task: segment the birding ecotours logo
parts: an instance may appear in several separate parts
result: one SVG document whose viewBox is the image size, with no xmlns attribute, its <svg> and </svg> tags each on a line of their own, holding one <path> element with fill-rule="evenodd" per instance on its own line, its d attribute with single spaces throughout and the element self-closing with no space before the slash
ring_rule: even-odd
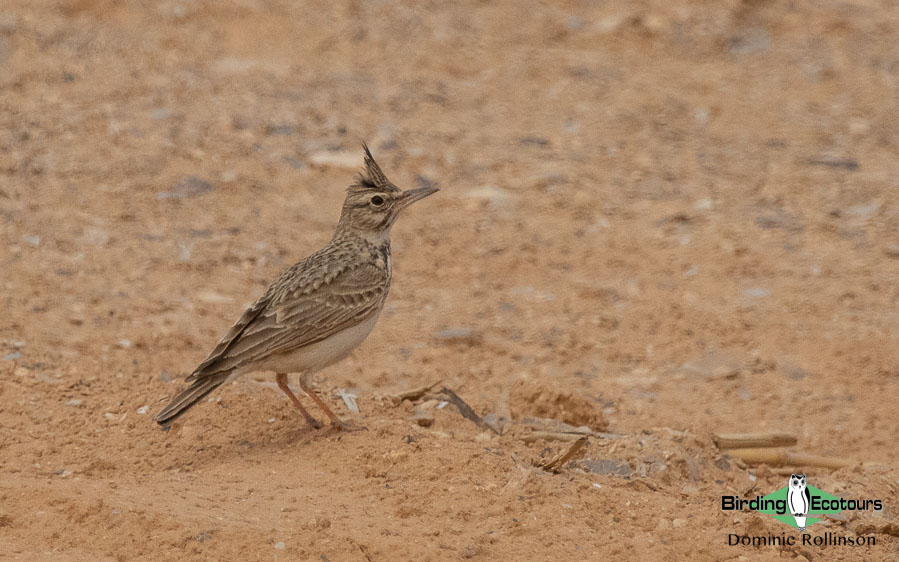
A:
<svg viewBox="0 0 899 562">
<path fill-rule="evenodd" d="M 788 486 L 788 492 L 787 497 L 790 510 L 795 522 L 795 526 L 801 531 L 806 531 L 806 517 L 810 508 L 810 493 L 808 489 L 806 477 L 804 474 L 791 474 Z"/>
<path fill-rule="evenodd" d="M 843 499 L 809 485 L 805 474 L 791 474 L 787 485 L 765 496 L 760 496 L 750 499 L 744 499 L 737 496 L 722 496 L 722 511 L 739 511 L 747 508 L 772 517 L 797 529 L 801 532 L 805 532 L 806 528 L 822 520 L 822 515 L 839 513 L 844 510 L 863 511 L 872 509 L 881 511 L 883 502 L 879 499 Z"/>
<path fill-rule="evenodd" d="M 768 515 L 797 529 L 801 532 L 805 531 L 807 527 L 821 521 L 822 517 L 814 517 L 826 514 L 835 514 L 841 511 L 839 498 L 823 491 L 808 484 L 806 474 L 791 474 L 787 485 L 761 498 L 760 505 L 755 509 L 760 513 Z"/>
</svg>

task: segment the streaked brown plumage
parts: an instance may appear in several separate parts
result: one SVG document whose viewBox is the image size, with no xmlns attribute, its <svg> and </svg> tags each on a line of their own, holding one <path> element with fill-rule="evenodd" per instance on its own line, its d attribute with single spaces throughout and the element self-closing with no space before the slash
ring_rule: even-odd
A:
<svg viewBox="0 0 899 562">
<path fill-rule="evenodd" d="M 301 386 L 329 416 L 333 425 L 345 426 L 308 386 L 308 377 L 315 372 L 346 357 L 370 333 L 385 302 L 391 279 L 389 231 L 400 211 L 412 203 L 437 191 L 433 186 L 402 191 L 387 179 L 365 146 L 365 167 L 355 183 L 350 186 L 334 236 L 328 245 L 283 272 L 269 287 L 262 297 L 249 307 L 208 356 L 185 380 L 191 385 L 179 393 L 154 419 L 165 428 L 192 406 L 229 379 L 249 372 L 266 370 L 276 372 L 278 385 L 288 396 L 310 425 L 321 426 L 305 409 L 287 386 L 287 373 L 301 373 Z"/>
</svg>

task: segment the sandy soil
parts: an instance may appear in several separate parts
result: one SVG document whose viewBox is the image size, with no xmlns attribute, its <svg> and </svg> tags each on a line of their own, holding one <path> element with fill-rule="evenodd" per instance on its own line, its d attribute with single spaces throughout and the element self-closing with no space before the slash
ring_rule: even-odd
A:
<svg viewBox="0 0 899 562">
<path fill-rule="evenodd" d="M 895 559 L 897 555 L 899 348 L 899 167 L 899 8 L 894 1 L 824 2 L 435 3 L 383 2 L 8 0 L 0 6 L 0 302 L 0 558 L 20 560 L 220 560 L 805 559 Z M 230 325 L 279 272 L 329 240 L 346 187 L 361 160 L 360 139 L 368 142 L 391 178 L 403 187 L 435 182 L 443 191 L 410 209 L 393 230 L 394 284 L 379 326 L 352 357 L 316 378 L 325 398 L 369 432 L 309 431 L 265 373 L 226 385 L 165 434 L 150 419 Z M 805 467 L 812 485 L 843 497 L 882 497 L 886 509 L 818 523 L 810 534 L 874 535 L 876 547 L 728 547 L 727 534 L 790 534 L 795 530 L 754 512 L 722 513 L 720 495 L 767 493 L 785 485 L 784 469 L 744 465 L 715 449 L 713 432 L 793 432 L 799 451 L 872 463 L 838 470 Z M 615 434 L 591 438 L 582 456 L 555 475 L 534 466 L 569 446 L 555 441 L 524 442 L 535 416 Z M 440 380 L 503 431 L 500 436 L 463 418 L 453 406 L 433 410 L 429 428 L 412 420 L 424 402 L 393 404 L 391 394 Z M 362 414 L 347 413 L 337 389 L 355 392 Z"/>
</svg>

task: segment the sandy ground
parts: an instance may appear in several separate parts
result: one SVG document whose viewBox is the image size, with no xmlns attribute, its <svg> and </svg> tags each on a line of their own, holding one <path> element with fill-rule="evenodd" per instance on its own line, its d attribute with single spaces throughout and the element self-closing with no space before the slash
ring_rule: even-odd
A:
<svg viewBox="0 0 899 562">
<path fill-rule="evenodd" d="M 899 6 L 894 2 L 477 2 L 101 1 L 6 1 L 0 7 L 0 378 L 0 558 L 18 560 L 304 560 L 893 559 L 898 556 L 899 311 Z M 394 281 L 387 307 L 373 333 L 351 358 L 317 376 L 317 386 L 338 411 L 370 429 L 353 433 L 307 429 L 264 372 L 223 387 L 165 434 L 151 419 L 242 311 L 281 270 L 328 242 L 347 186 L 361 161 L 360 141 L 366 139 L 390 177 L 404 188 L 434 182 L 443 191 L 411 208 L 393 230 Z M 810 535 L 875 536 L 875 547 L 729 547 L 728 534 L 797 534 L 795 530 L 760 514 L 720 510 L 721 494 L 765 494 L 783 486 L 791 469 L 807 471 L 812 485 L 845 498 L 882 497 L 882 512 L 853 513 L 809 527 Z M 749 467 L 715 449 L 714 432 L 785 431 L 799 438 L 794 450 L 870 463 L 863 468 Z M 412 419 L 427 399 L 395 405 L 391 394 L 441 380 L 503 432 L 500 436 L 460 416 L 453 406 L 433 410 L 429 428 Z M 581 457 L 554 474 L 534 466 L 568 447 L 566 442 L 524 440 L 535 416 L 613 434 L 591 437 Z M 356 393 L 361 414 L 349 414 L 337 389 Z"/>
</svg>

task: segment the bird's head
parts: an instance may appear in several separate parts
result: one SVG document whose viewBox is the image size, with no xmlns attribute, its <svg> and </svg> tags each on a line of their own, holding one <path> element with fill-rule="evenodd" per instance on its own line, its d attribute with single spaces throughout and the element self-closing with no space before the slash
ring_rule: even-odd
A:
<svg viewBox="0 0 899 562">
<path fill-rule="evenodd" d="M 385 237 L 401 211 L 413 203 L 438 191 L 436 187 L 425 187 L 403 191 L 391 182 L 377 164 L 367 146 L 363 144 L 365 153 L 364 168 L 354 182 L 348 189 L 338 225 L 338 234 L 356 233 L 368 237 Z"/>
</svg>

